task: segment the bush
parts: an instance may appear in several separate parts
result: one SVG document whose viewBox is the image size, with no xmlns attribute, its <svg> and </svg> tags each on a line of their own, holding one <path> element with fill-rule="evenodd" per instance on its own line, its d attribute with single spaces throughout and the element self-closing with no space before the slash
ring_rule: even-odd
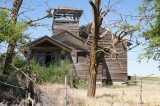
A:
<svg viewBox="0 0 160 106">
<path fill-rule="evenodd" d="M 47 82 L 52 83 L 64 83 L 64 76 L 67 75 L 68 75 L 69 71 L 70 69 L 71 71 L 71 65 L 69 61 L 68 60 L 64 60 L 63 62 L 62 60 L 60 66 L 52 65 L 51 65 L 48 67 L 41 66 L 37 63 L 33 61 L 31 61 L 32 67 L 33 67 L 33 71 L 36 73 L 37 77 L 37 83 L 41 84 L 44 83 L 49 83 Z"/>
<path fill-rule="evenodd" d="M 21 57 L 22 56 L 17 56 L 17 55 L 13 57 L 13 59 L 12 64 L 18 68 L 21 68 L 26 66 L 27 62 L 25 61 L 26 60 Z"/>
<path fill-rule="evenodd" d="M 22 68 L 26 66 L 27 62 L 26 63 L 25 59 L 18 55 L 15 55 L 13 58 L 12 63 L 15 67 L 20 68 Z M 3 74 L 4 68 L 4 63 L 5 59 L 1 60 L 3 59 L 0 59 L 0 75 Z M 15 72 L 15 68 L 14 67 L 10 67 L 8 70 L 8 71 L 10 74 Z"/>
</svg>

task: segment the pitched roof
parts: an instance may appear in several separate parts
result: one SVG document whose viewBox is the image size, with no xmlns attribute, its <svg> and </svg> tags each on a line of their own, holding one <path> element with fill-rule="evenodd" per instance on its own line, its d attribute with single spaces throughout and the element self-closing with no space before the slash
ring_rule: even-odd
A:
<svg viewBox="0 0 160 106">
<path fill-rule="evenodd" d="M 63 30 L 63 31 L 52 36 L 51 37 L 53 38 L 60 37 L 62 34 L 67 33 L 77 39 L 82 41 L 83 40 L 79 37 L 74 35 L 70 32 L 66 30 Z"/>
<path fill-rule="evenodd" d="M 70 47 L 73 49 L 80 50 L 88 50 L 89 45 L 90 47 L 90 42 L 87 42 L 86 46 L 85 43 L 83 39 L 84 38 L 81 38 L 77 36 L 73 35 L 73 34 L 66 30 L 65 30 L 61 32 L 52 36 L 52 38 L 53 38 Z"/>
<path fill-rule="evenodd" d="M 65 50 L 69 52 L 73 51 L 72 50 L 71 48 L 67 46 L 53 38 L 49 37 L 46 35 L 44 36 L 39 38 L 33 41 L 29 44 L 30 46 L 31 47 L 36 46 L 36 45 L 45 41 L 47 41 Z"/>
</svg>

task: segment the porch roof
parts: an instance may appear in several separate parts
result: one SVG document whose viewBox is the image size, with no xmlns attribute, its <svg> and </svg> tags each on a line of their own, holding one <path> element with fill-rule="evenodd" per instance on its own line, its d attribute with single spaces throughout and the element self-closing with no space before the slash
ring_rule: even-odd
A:
<svg viewBox="0 0 160 106">
<path fill-rule="evenodd" d="M 49 37 L 46 35 L 44 36 L 39 38 L 31 42 L 29 45 L 31 48 L 31 49 L 35 47 L 37 45 L 41 43 L 46 41 L 61 48 L 66 51 L 70 52 L 73 50 L 71 48 L 67 46 L 53 38 Z M 46 48 L 48 48 L 47 46 Z M 43 48 L 44 48 L 44 47 L 43 46 Z"/>
</svg>

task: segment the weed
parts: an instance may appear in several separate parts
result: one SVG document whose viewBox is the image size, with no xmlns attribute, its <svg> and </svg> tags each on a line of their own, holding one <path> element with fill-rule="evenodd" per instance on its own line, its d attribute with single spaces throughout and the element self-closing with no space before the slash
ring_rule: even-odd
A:
<svg viewBox="0 0 160 106">
<path fill-rule="evenodd" d="M 64 83 L 64 76 L 68 74 L 69 70 L 71 70 L 71 65 L 69 61 L 67 60 L 63 61 L 62 60 L 60 66 L 53 65 L 53 64 L 48 67 L 41 66 L 37 63 L 33 61 L 31 61 L 32 67 L 33 67 L 33 71 L 36 73 L 37 77 L 37 82 L 40 84 L 49 82 L 50 83 Z"/>
<path fill-rule="evenodd" d="M 77 79 L 79 80 L 75 80 L 75 87 L 78 88 L 82 89 L 86 89 L 88 85 L 88 81 L 87 80 Z"/>
</svg>

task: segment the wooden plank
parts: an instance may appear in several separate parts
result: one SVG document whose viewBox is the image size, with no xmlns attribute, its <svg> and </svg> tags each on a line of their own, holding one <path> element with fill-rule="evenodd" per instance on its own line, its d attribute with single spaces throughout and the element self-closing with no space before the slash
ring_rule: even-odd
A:
<svg viewBox="0 0 160 106">
<path fill-rule="evenodd" d="M 82 71 L 84 72 L 81 71 L 79 71 L 77 72 L 78 76 L 84 76 L 88 75 L 89 77 L 89 72 L 85 71 L 86 72 Z"/>
<path fill-rule="evenodd" d="M 71 55 L 72 60 L 74 64 L 78 63 L 76 61 L 76 53 L 74 52 L 72 52 Z"/>
<path fill-rule="evenodd" d="M 107 63 L 107 67 L 121 67 L 120 64 L 116 63 Z M 123 67 L 127 68 L 127 64 L 123 64 L 125 63 L 121 64 Z"/>
<path fill-rule="evenodd" d="M 101 80 L 105 81 L 104 80 L 108 81 L 119 82 L 125 82 L 129 79 L 125 78 L 114 78 L 110 79 L 105 77 L 98 77 L 96 81 L 103 81 Z M 79 76 L 80 79 L 84 79 L 88 80 L 89 78 L 90 77 L 85 75 L 83 76 Z"/>
<path fill-rule="evenodd" d="M 122 70 L 122 68 L 112 67 L 107 69 L 109 70 L 110 73 L 111 71 L 113 72 L 117 71 L 118 72 L 127 72 L 127 68 L 123 68 Z"/>
<path fill-rule="evenodd" d="M 60 33 L 61 32 L 65 30 L 66 30 L 73 33 L 79 33 L 79 21 L 64 21 L 60 20 L 58 21 L 53 21 L 52 29 L 53 29 L 54 34 Z"/>
<path fill-rule="evenodd" d="M 103 76 L 114 77 L 120 78 L 118 77 L 123 76 L 127 77 L 129 75 L 126 73 L 103 73 Z"/>
<path fill-rule="evenodd" d="M 38 50 L 56 50 L 61 48 L 58 47 L 46 47 L 48 48 L 44 47 L 31 47 L 31 49 Z"/>
</svg>

